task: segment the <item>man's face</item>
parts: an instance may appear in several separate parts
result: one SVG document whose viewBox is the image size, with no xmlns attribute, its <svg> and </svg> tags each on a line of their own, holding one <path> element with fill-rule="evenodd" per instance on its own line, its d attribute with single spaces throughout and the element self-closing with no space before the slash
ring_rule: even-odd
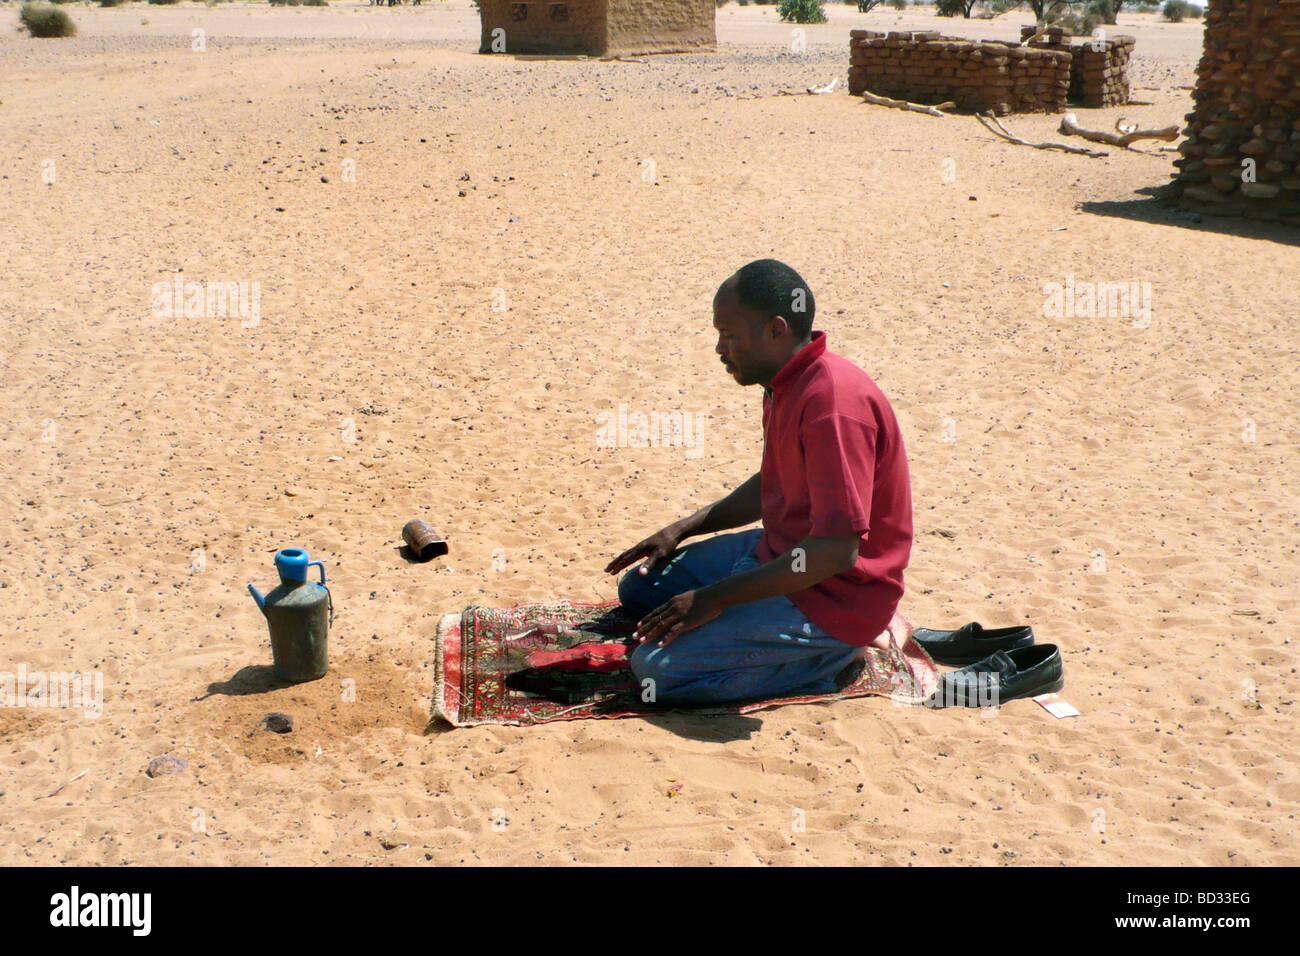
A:
<svg viewBox="0 0 1300 956">
<path fill-rule="evenodd" d="M 729 279 L 719 290 L 714 300 L 714 327 L 718 332 L 718 342 L 715 349 L 728 373 L 741 385 L 751 385 L 761 382 L 771 363 L 769 352 L 772 344 L 762 314 L 742 304 L 734 289 L 734 280 Z"/>
</svg>

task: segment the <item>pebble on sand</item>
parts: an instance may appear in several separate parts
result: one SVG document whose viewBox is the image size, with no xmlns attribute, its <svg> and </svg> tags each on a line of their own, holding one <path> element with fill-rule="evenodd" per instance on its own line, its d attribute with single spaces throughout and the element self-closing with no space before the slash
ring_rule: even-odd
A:
<svg viewBox="0 0 1300 956">
<path fill-rule="evenodd" d="M 281 734 L 285 734 L 293 731 L 293 718 L 288 715 L 280 713 L 272 713 L 263 718 L 262 727 L 268 731 Z"/>
<path fill-rule="evenodd" d="M 185 759 L 170 755 L 164 755 L 153 758 L 149 763 L 146 769 L 147 775 L 152 778 L 161 775 L 179 773 L 187 769 L 188 763 Z"/>
</svg>

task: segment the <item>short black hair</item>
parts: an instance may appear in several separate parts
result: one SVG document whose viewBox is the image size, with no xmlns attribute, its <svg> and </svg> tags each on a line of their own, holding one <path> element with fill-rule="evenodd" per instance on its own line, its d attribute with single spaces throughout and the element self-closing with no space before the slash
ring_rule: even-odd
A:
<svg viewBox="0 0 1300 956">
<path fill-rule="evenodd" d="M 812 292 L 804 281 L 793 268 L 775 259 L 761 259 L 746 264 L 736 274 L 736 291 L 740 300 L 745 306 L 760 311 L 768 319 L 780 315 L 786 319 L 796 338 L 801 341 L 809 338 L 815 314 L 815 303 Z"/>
</svg>

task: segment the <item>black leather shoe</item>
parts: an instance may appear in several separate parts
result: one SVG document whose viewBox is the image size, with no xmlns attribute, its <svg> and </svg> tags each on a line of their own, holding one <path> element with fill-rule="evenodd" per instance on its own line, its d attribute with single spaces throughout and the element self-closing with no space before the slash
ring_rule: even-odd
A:
<svg viewBox="0 0 1300 956">
<path fill-rule="evenodd" d="M 961 669 L 942 675 L 938 688 L 925 702 L 926 706 L 936 708 L 954 706 L 977 707 L 995 707 L 1009 700 L 1058 691 L 1064 687 L 1063 667 L 1059 649 L 1054 645 L 1034 645 L 1007 651 L 997 651 L 984 660 Z"/>
<path fill-rule="evenodd" d="M 1034 637 L 1031 627 L 1026 626 L 992 629 L 984 629 L 980 624 L 973 622 L 955 631 L 943 631 L 926 628 L 913 629 L 912 636 L 937 662 L 960 666 L 980 661 L 998 650 L 1008 651 L 1033 645 Z"/>
</svg>

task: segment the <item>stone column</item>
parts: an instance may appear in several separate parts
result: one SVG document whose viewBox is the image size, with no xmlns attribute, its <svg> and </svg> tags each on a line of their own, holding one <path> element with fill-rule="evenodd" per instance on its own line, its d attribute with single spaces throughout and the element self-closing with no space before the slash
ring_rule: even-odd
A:
<svg viewBox="0 0 1300 956">
<path fill-rule="evenodd" d="M 1187 136 L 1170 191 L 1184 207 L 1202 211 L 1244 215 L 1256 218 L 1300 220 L 1300 0 L 1210 0 L 1206 16 L 1204 53 L 1198 67 L 1194 112 L 1187 114 Z"/>
</svg>

